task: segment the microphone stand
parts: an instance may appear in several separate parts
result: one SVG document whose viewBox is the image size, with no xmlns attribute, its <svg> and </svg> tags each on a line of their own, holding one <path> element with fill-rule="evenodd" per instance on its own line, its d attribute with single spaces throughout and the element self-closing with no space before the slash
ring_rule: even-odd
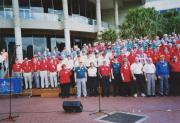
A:
<svg viewBox="0 0 180 123">
<path fill-rule="evenodd" d="M 9 89 L 9 116 L 7 118 L 1 119 L 0 120 L 1 121 L 16 122 L 15 119 L 16 118 L 20 116 L 12 116 L 12 86 L 11 88 L 12 84 L 12 75 L 10 73 L 10 69 L 9 71 L 10 67 L 11 65 L 12 67 L 13 58 L 14 58 L 16 54 L 16 50 L 15 52 L 14 50 L 13 54 L 10 60 L 9 65 L 9 67 L 5 70 L 8 72 L 9 82 L 10 82 Z M 15 47 L 14 49 L 15 51 L 18 45 L 15 45 Z"/>
<path fill-rule="evenodd" d="M 101 90 L 100 77 L 99 79 L 100 73 L 98 72 L 99 70 L 98 61 L 97 59 L 97 74 L 98 88 L 98 110 L 97 111 L 90 114 L 90 115 L 97 114 L 101 114 L 110 115 L 108 113 L 104 112 L 101 108 L 101 93 L 102 95 Z"/>
</svg>

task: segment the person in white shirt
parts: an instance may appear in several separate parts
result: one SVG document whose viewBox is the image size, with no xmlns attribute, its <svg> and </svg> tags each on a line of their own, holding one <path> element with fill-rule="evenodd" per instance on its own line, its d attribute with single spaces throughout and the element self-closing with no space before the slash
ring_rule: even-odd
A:
<svg viewBox="0 0 180 123">
<path fill-rule="evenodd" d="M 157 79 L 155 74 L 156 72 L 156 68 L 154 64 L 153 63 L 151 58 L 150 58 L 146 61 L 148 62 L 144 65 L 143 70 L 145 77 L 145 79 L 147 83 L 147 94 L 148 98 L 150 96 L 155 96 L 155 80 Z"/>
<path fill-rule="evenodd" d="M 92 63 L 91 61 L 90 66 L 88 69 L 88 78 L 87 87 L 89 91 L 89 96 L 97 96 L 97 84 L 98 86 L 97 79 L 97 68 L 95 67 L 93 61 Z"/>
<path fill-rule="evenodd" d="M 145 91 L 144 82 L 145 84 L 144 80 L 143 69 L 143 64 L 140 62 L 138 56 L 137 58 L 136 56 L 135 61 L 130 67 L 130 68 L 134 82 L 133 83 L 134 87 L 133 85 L 134 97 L 137 97 L 138 95 L 139 92 L 142 97 L 146 96 L 145 95 L 144 93 Z"/>
</svg>

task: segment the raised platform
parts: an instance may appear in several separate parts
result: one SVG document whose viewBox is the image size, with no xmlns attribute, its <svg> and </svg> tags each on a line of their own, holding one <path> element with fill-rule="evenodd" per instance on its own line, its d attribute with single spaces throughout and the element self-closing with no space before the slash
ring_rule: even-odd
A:
<svg viewBox="0 0 180 123">
<path fill-rule="evenodd" d="M 48 97 L 58 97 L 60 92 L 62 91 L 58 88 L 48 88 L 46 89 L 31 89 L 23 90 L 22 95 L 25 96 L 33 96 Z M 72 94 L 72 95 L 76 93 L 76 88 L 71 88 L 70 90 L 70 94 Z"/>
</svg>

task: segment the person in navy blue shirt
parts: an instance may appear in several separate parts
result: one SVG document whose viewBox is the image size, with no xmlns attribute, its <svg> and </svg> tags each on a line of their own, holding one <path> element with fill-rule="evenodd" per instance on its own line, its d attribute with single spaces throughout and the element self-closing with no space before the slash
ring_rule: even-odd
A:
<svg viewBox="0 0 180 123">
<path fill-rule="evenodd" d="M 116 56 L 115 56 L 112 62 L 111 67 L 112 78 L 113 80 L 112 79 L 113 89 L 113 96 L 119 95 L 120 93 L 119 94 L 120 89 L 120 85 L 122 78 L 121 80 L 120 66 L 120 61 L 119 63 Z"/>
<path fill-rule="evenodd" d="M 168 83 L 169 75 L 169 67 L 168 62 L 164 60 L 164 55 L 162 55 L 160 56 L 160 60 L 161 61 L 157 62 L 156 67 L 156 73 L 158 77 L 158 78 L 160 81 L 160 88 L 159 92 L 161 96 L 167 95 L 166 96 L 169 94 L 169 81 Z"/>
<path fill-rule="evenodd" d="M 82 62 L 80 62 L 78 67 L 75 68 L 74 75 L 75 80 L 77 89 L 77 98 L 80 98 L 81 96 L 81 86 L 82 88 L 83 96 L 86 97 L 87 95 L 86 85 L 87 79 L 87 71 L 86 67 L 84 67 Z"/>
</svg>

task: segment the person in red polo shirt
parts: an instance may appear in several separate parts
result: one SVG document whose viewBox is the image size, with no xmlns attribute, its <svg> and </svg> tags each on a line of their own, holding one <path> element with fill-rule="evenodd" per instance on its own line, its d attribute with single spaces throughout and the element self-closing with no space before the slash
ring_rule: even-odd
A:
<svg viewBox="0 0 180 123">
<path fill-rule="evenodd" d="M 22 66 L 22 71 L 24 79 L 25 85 L 25 89 L 29 89 L 28 88 L 32 89 L 32 66 L 30 62 L 29 62 L 27 58 L 25 58 L 25 59 Z M 28 87 L 28 83 L 29 81 L 29 85 Z"/>
<path fill-rule="evenodd" d="M 164 50 L 163 54 L 165 57 L 165 61 L 167 61 L 169 63 L 171 59 L 171 55 L 170 52 L 169 52 L 167 47 L 165 47 Z"/>
<path fill-rule="evenodd" d="M 40 72 L 41 84 L 41 88 L 44 88 L 44 82 L 47 89 L 49 87 L 48 76 L 48 63 L 46 59 L 43 59 L 41 62 L 41 63 L 39 67 Z"/>
<path fill-rule="evenodd" d="M 22 72 L 22 65 L 17 58 L 15 61 L 15 64 L 13 64 L 12 69 L 12 77 L 16 77 L 15 78 L 17 77 L 18 78 L 22 76 L 21 74 Z"/>
<path fill-rule="evenodd" d="M 130 55 L 128 56 L 128 60 L 131 66 L 132 63 L 134 63 L 136 55 L 133 49 L 130 51 Z"/>
<path fill-rule="evenodd" d="M 171 84 L 170 88 L 171 86 L 170 90 L 172 95 L 180 95 L 180 81 L 179 83 L 180 77 L 180 62 L 177 57 L 178 56 L 173 56 L 172 62 L 170 62 L 171 75 L 170 78 Z"/>
<path fill-rule="evenodd" d="M 107 96 L 108 98 L 109 94 L 109 90 L 111 78 L 112 77 L 111 72 L 111 68 L 107 65 L 106 61 L 103 61 L 103 65 L 99 67 L 99 71 L 98 69 L 101 78 L 102 80 L 102 93 L 103 91 L 102 96 Z"/>
<path fill-rule="evenodd" d="M 48 65 L 48 71 L 49 73 L 51 86 L 52 88 L 57 87 L 57 66 L 53 59 L 51 59 L 49 64 Z"/>
<path fill-rule="evenodd" d="M 64 65 L 63 63 L 62 68 L 59 73 L 59 77 L 61 89 L 61 94 L 62 98 L 64 98 L 69 97 L 70 87 L 71 74 L 70 70 L 67 69 L 65 63 Z"/>
<path fill-rule="evenodd" d="M 159 60 L 160 55 L 161 53 L 157 50 L 159 49 L 154 49 L 153 56 L 152 54 L 152 59 L 154 64 L 158 62 Z"/>
<path fill-rule="evenodd" d="M 123 88 L 122 86 L 122 92 L 123 94 L 122 95 L 126 96 L 130 96 L 131 94 L 131 83 L 132 79 L 130 67 L 130 64 L 129 64 L 127 59 L 125 59 L 124 58 L 123 63 L 121 67 L 121 72 L 122 80 L 122 84 Z"/>
</svg>

